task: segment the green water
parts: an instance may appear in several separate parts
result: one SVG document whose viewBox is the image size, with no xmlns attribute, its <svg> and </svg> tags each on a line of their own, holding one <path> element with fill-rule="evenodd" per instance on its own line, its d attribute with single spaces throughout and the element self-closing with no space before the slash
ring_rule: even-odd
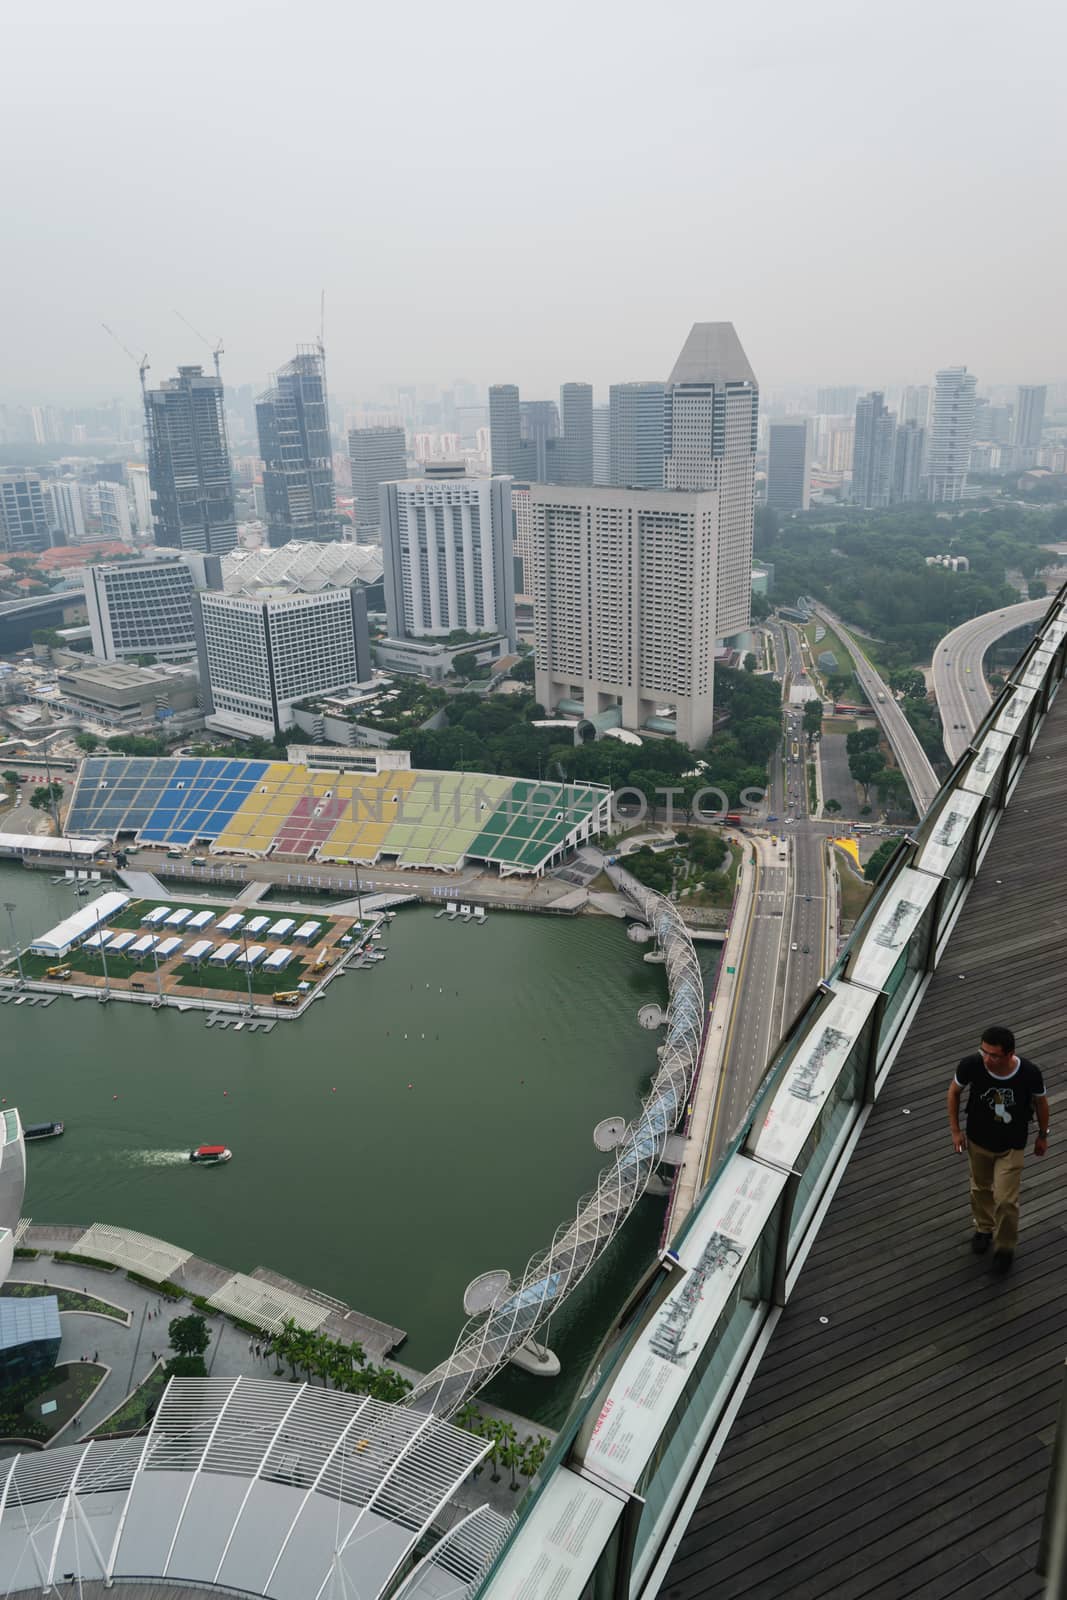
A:
<svg viewBox="0 0 1067 1600">
<path fill-rule="evenodd" d="M 4 1006 L 2 1096 L 29 1121 L 64 1119 L 69 1130 L 61 1140 L 29 1147 L 25 1213 L 42 1223 L 112 1223 L 164 1238 L 238 1271 L 265 1264 L 408 1331 L 400 1359 L 424 1370 L 448 1353 L 462 1324 L 463 1287 L 478 1273 L 501 1266 L 518 1273 L 595 1180 L 604 1159 L 592 1147 L 592 1126 L 605 1115 L 633 1113 L 654 1069 L 658 1036 L 637 1026 L 637 1008 L 666 994 L 662 969 L 645 963 L 618 922 L 490 912 L 485 926 L 452 925 L 422 907 L 401 910 L 386 934 L 387 961 L 340 978 L 305 1018 L 260 1036 L 208 1030 L 200 1014 L 58 998 L 48 1009 Z M 552 1326 L 553 1343 L 565 1361 L 566 1381 L 502 1380 L 511 1400 L 555 1422 L 625 1290 L 656 1244 L 664 1203 L 646 1199 L 591 1282 Z M 73 909 L 70 891 L 16 865 L 0 865 L 0 900 L 16 902 L 16 930 L 23 943 Z M 199 1142 L 226 1142 L 235 1158 L 224 1168 L 196 1169 L 185 1156 Z M 10 943 L 10 926 L 2 912 L 0 943 Z"/>
</svg>

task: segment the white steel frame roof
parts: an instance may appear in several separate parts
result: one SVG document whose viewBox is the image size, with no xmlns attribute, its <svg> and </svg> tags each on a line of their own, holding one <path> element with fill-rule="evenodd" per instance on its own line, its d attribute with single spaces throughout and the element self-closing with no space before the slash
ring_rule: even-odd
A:
<svg viewBox="0 0 1067 1600">
<path fill-rule="evenodd" d="M 286 1600 L 374 1600 L 388 1588 L 455 1492 L 487 1452 L 490 1444 L 429 1415 L 305 1384 L 228 1378 L 171 1380 L 147 1435 L 121 1442 L 100 1442 L 20 1456 L 0 1466 L 0 1583 L 5 1593 L 48 1589 L 69 1574 L 106 1583 L 129 1576 L 210 1585 Z"/>
<path fill-rule="evenodd" d="M 328 1307 L 294 1295 L 268 1282 L 242 1274 L 235 1274 L 207 1299 L 214 1308 L 271 1332 L 276 1331 L 289 1319 L 303 1329 L 314 1332 L 331 1314 Z"/>
<path fill-rule="evenodd" d="M 72 1248 L 75 1252 L 109 1262 L 125 1270 L 132 1270 L 159 1283 L 179 1272 L 193 1252 L 152 1237 L 114 1226 L 97 1223 L 90 1226 Z"/>
</svg>

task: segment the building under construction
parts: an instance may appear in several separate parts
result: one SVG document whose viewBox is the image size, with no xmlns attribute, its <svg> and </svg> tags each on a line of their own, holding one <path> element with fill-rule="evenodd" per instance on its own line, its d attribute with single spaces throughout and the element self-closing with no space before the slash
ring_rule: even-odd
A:
<svg viewBox="0 0 1067 1600">
<path fill-rule="evenodd" d="M 158 389 L 145 389 L 145 430 L 155 544 L 221 555 L 233 549 L 237 541 L 232 473 L 225 425 L 223 384 L 219 373 L 208 377 L 200 365 L 179 367 L 177 378 L 165 381 Z"/>
<path fill-rule="evenodd" d="M 270 546 L 278 548 L 294 540 L 324 542 L 340 538 L 340 526 L 336 511 L 323 349 L 319 346 L 299 348 L 297 355 L 274 375 L 270 388 L 257 399 L 256 412 L 260 451 L 264 463 L 263 485 Z"/>
</svg>

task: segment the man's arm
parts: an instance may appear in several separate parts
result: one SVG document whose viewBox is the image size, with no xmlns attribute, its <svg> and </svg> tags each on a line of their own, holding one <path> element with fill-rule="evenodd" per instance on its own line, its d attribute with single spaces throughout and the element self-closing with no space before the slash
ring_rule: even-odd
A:
<svg viewBox="0 0 1067 1600">
<path fill-rule="evenodd" d="M 951 1137 L 954 1150 L 958 1153 L 962 1153 L 967 1149 L 966 1138 L 960 1127 L 959 1118 L 959 1111 L 962 1092 L 961 1086 L 953 1079 L 950 1083 L 947 1096 L 947 1107 Z"/>
<path fill-rule="evenodd" d="M 1050 1110 L 1047 1095 L 1034 1096 L 1034 1105 L 1037 1117 L 1038 1129 L 1034 1149 L 1037 1156 L 1044 1156 L 1047 1150 L 1050 1124 Z"/>
</svg>

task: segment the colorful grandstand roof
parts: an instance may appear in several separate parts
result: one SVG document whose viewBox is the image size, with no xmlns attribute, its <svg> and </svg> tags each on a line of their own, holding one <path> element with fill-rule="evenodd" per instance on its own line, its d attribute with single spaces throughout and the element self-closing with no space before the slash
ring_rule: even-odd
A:
<svg viewBox="0 0 1067 1600">
<path fill-rule="evenodd" d="M 607 800 L 606 789 L 478 774 L 407 770 L 360 773 L 313 772 L 295 763 L 218 758 L 137 758 L 112 756 L 87 758 L 80 769 L 67 820 L 67 833 L 112 837 L 133 833 L 140 842 L 185 846 L 202 842 L 215 851 L 284 858 L 352 861 L 370 865 L 387 856 L 401 865 L 453 870 L 470 858 L 496 863 L 503 872 L 536 872 L 560 850 L 603 826 L 597 813 Z"/>
</svg>

